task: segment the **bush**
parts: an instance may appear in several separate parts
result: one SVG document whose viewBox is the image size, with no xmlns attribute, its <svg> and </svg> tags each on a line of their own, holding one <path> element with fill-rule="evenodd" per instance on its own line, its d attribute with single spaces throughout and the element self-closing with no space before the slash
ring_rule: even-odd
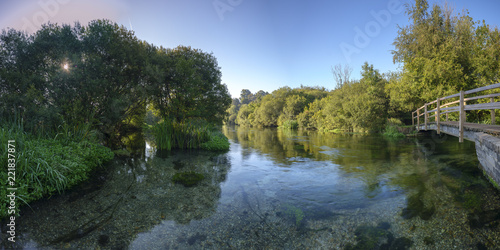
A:
<svg viewBox="0 0 500 250">
<path fill-rule="evenodd" d="M 206 142 L 201 144 L 201 148 L 206 150 L 217 151 L 224 151 L 229 150 L 230 144 L 228 138 L 220 132 L 216 131 L 217 132 L 212 132 L 210 135 L 210 139 Z"/>
<path fill-rule="evenodd" d="M 285 121 L 280 127 L 282 128 L 289 129 L 297 129 L 299 126 L 298 122 L 295 120 L 289 120 Z"/>
<path fill-rule="evenodd" d="M 397 126 L 393 125 L 386 125 L 385 131 L 384 131 L 383 135 L 387 137 L 397 138 L 401 138 L 406 136 L 405 135 L 399 132 Z"/>
</svg>

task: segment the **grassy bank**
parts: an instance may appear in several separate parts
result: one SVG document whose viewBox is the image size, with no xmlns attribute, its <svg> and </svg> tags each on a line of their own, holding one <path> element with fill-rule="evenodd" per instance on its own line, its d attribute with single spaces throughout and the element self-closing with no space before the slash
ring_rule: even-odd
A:
<svg viewBox="0 0 500 250">
<path fill-rule="evenodd" d="M 415 130 L 413 126 L 405 126 L 399 119 L 393 118 L 389 118 L 386 124 L 385 130 L 384 130 L 383 134 L 385 137 L 396 138 L 402 138 L 406 136 L 410 136 L 415 135 Z"/>
<path fill-rule="evenodd" d="M 195 121 L 179 122 L 175 122 L 163 121 L 152 126 L 151 130 L 157 145 L 161 149 L 165 149 L 170 150 L 175 148 L 180 149 L 201 149 L 217 151 L 222 150 L 229 150 L 229 141 L 220 131 L 217 127 L 201 120 L 193 120 Z"/>
<path fill-rule="evenodd" d="M 50 135 L 34 135 L 26 133 L 18 126 L 7 126 L 0 127 L 0 140 L 2 144 L 0 148 L 0 160 L 1 164 L 0 177 L 0 200 L 2 207 L 0 211 L 0 219 L 8 215 L 8 200 L 6 187 L 10 187 L 7 179 L 14 174 L 8 174 L 8 159 L 15 159 L 15 174 L 15 180 L 11 178 L 10 181 L 14 181 L 16 200 L 16 212 L 20 211 L 19 207 L 32 201 L 61 192 L 87 179 L 91 171 L 114 157 L 110 149 L 100 145 L 91 138 L 91 134 L 86 127 L 74 129 L 70 129 L 61 127 L 61 132 Z"/>
</svg>

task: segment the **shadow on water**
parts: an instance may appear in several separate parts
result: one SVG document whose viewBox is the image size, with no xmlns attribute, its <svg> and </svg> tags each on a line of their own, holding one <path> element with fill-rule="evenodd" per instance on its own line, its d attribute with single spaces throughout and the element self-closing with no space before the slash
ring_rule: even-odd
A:
<svg viewBox="0 0 500 250">
<path fill-rule="evenodd" d="M 30 208 L 23 208 L 17 229 L 18 237 L 15 248 L 51 247 L 56 248 L 83 248 L 90 249 L 100 247 L 118 249 L 127 248 L 139 232 L 147 231 L 166 220 L 170 220 L 180 224 L 186 224 L 193 220 L 197 220 L 211 216 L 216 210 L 221 191 L 220 185 L 226 178 L 227 173 L 231 166 L 226 155 L 203 151 L 177 151 L 168 153 L 148 151 L 143 137 L 135 136 L 126 147 L 137 157 L 129 158 L 116 158 L 110 163 L 94 173 L 90 180 L 64 193 L 33 203 Z M 173 183 L 172 176 L 181 171 L 192 171 L 203 175 L 204 179 L 195 186 L 189 187 Z"/>
</svg>

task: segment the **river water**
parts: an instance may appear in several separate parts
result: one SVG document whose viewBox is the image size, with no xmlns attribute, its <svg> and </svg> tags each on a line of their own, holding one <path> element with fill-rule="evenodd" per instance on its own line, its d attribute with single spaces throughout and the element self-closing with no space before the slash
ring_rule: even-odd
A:
<svg viewBox="0 0 500 250">
<path fill-rule="evenodd" d="M 429 133 L 421 137 L 393 140 L 374 135 L 342 135 L 305 131 L 301 132 L 273 129 L 255 129 L 224 127 L 224 132 L 231 142 L 230 151 L 222 153 L 199 151 L 158 151 L 140 136 L 130 137 L 129 150 L 136 152 L 132 158 L 116 158 L 102 169 L 93 174 L 89 181 L 67 192 L 34 203 L 22 209 L 16 229 L 18 235 L 15 247 L 49 249 L 55 248 L 82 249 L 356 249 L 486 249 L 500 245 L 500 194 L 482 174 L 472 141 L 459 144 L 457 138 Z M 173 174 L 190 171 L 203 174 L 205 178 L 195 186 L 187 187 L 172 182 Z M 6 226 L 2 225 L 2 248 L 11 247 L 6 241 Z"/>
</svg>

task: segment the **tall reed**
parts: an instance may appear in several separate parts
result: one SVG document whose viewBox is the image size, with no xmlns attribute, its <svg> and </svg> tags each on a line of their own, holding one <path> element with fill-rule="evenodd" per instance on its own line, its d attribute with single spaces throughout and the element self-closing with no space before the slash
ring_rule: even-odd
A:
<svg viewBox="0 0 500 250">
<path fill-rule="evenodd" d="M 170 150 L 174 148 L 183 149 L 191 149 L 200 148 L 203 143 L 207 142 L 210 138 L 210 134 L 211 126 L 207 123 L 203 123 L 199 121 L 174 122 L 170 121 L 163 121 L 153 126 L 152 130 L 156 141 L 157 146 L 161 149 L 165 149 Z"/>
</svg>

